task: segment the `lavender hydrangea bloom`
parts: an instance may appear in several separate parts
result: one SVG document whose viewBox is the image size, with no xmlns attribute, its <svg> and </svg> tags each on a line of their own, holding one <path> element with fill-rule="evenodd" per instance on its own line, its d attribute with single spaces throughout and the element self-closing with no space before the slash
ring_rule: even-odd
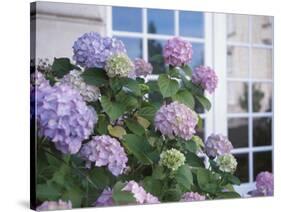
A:
<svg viewBox="0 0 281 212">
<path fill-rule="evenodd" d="M 98 198 L 95 203 L 94 206 L 113 206 L 114 204 L 112 196 L 112 190 L 109 188 L 105 188 L 107 189 L 104 189 L 102 193 Z"/>
<path fill-rule="evenodd" d="M 98 87 L 90 85 L 87 85 L 83 80 L 81 76 L 81 75 L 83 72 L 77 70 L 73 70 L 71 71 L 61 79 L 60 83 L 68 84 L 68 85 L 74 89 L 75 89 L 80 93 L 84 100 L 88 102 L 97 101 L 100 95 L 100 91 Z"/>
<path fill-rule="evenodd" d="M 208 91 L 210 94 L 213 93 L 217 86 L 218 82 L 218 78 L 214 70 L 209 67 L 200 66 L 196 68 L 195 69 L 192 74 L 192 82 L 199 85 L 204 89 Z"/>
<path fill-rule="evenodd" d="M 134 71 L 136 76 L 139 77 L 141 76 L 146 77 L 148 75 L 152 74 L 153 68 L 151 64 L 140 58 L 136 58 L 134 61 L 135 70 Z"/>
<path fill-rule="evenodd" d="M 206 199 L 207 198 L 203 195 L 198 194 L 200 193 L 194 192 L 186 192 L 182 197 L 181 201 L 186 202 L 198 201 L 202 201 Z"/>
<path fill-rule="evenodd" d="M 76 40 L 73 46 L 73 50 L 74 54 L 73 58 L 77 63 L 83 67 L 87 67 L 88 68 L 93 67 L 104 68 L 105 66 L 106 61 L 108 57 L 116 53 L 122 53 L 120 52 L 126 53 L 126 50 L 124 45 L 121 40 L 115 39 L 117 38 L 101 37 L 98 33 L 90 32 L 86 33 L 80 37 Z"/>
<path fill-rule="evenodd" d="M 74 154 L 78 152 L 81 146 L 83 140 L 88 138 L 93 130 L 94 126 L 97 122 L 97 115 L 94 109 L 88 107 L 78 92 L 67 85 L 63 84 L 58 84 L 53 87 L 44 84 L 37 86 L 37 119 L 39 123 L 40 131 L 41 135 L 48 137 L 53 142 L 54 142 L 57 149 L 66 154 Z"/>
<path fill-rule="evenodd" d="M 274 187 L 274 179 L 272 173 L 265 171 L 267 172 L 262 172 L 257 175 L 256 180 L 256 189 L 257 187 L 256 193 L 260 195 L 255 195 L 257 196 L 271 196 L 273 195 Z"/>
<path fill-rule="evenodd" d="M 46 201 L 41 204 L 41 205 L 36 208 L 36 211 L 42 211 L 57 210 L 61 210 L 72 209 L 72 205 L 71 201 L 67 201 L 67 202 L 60 200 L 58 202 L 54 201 Z"/>
<path fill-rule="evenodd" d="M 163 52 L 164 59 L 166 64 L 174 66 L 181 66 L 187 63 L 190 63 L 191 61 L 193 52 L 191 43 L 187 41 L 185 41 L 178 37 L 174 37 L 174 38 L 168 40 L 166 44 L 165 43 Z"/>
<path fill-rule="evenodd" d="M 186 140 L 192 139 L 191 138 L 195 132 L 195 128 L 197 124 L 198 120 L 197 114 L 185 105 L 177 102 L 173 102 L 167 105 L 163 105 L 156 113 L 154 121 L 156 129 L 158 130 L 164 135 L 169 136 L 167 137 L 172 138 L 175 136 L 177 136 Z"/>
<path fill-rule="evenodd" d="M 205 150 L 208 156 L 210 156 L 215 157 L 220 155 L 229 154 L 233 148 L 232 144 L 228 139 L 227 137 L 221 134 L 211 134 L 207 139 L 205 143 Z"/>
<path fill-rule="evenodd" d="M 80 156 L 87 161 L 86 167 L 90 168 L 91 164 L 91 162 L 94 162 L 96 167 L 107 166 L 109 170 L 113 175 L 117 176 L 123 173 L 126 167 L 126 162 L 127 164 L 128 159 L 123 147 L 120 144 L 118 140 L 107 135 L 103 135 L 99 136 L 94 136 L 91 141 L 83 145 L 80 152 Z"/>
<path fill-rule="evenodd" d="M 141 186 L 136 182 L 132 180 L 133 181 L 129 181 L 122 190 L 125 191 L 131 192 L 136 200 L 137 203 L 144 204 L 151 204 L 160 203 L 160 202 L 157 197 L 156 197 L 149 193 L 145 191 L 143 187 Z"/>
</svg>

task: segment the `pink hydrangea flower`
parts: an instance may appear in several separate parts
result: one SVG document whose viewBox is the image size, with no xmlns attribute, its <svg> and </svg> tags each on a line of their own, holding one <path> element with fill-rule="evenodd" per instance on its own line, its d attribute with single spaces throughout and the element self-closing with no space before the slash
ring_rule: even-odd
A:
<svg viewBox="0 0 281 212">
<path fill-rule="evenodd" d="M 265 196 L 271 196 L 273 195 L 274 185 L 274 181 L 273 174 L 267 171 L 266 171 L 258 174 L 256 178 L 256 185 L 257 191 Z"/>
<path fill-rule="evenodd" d="M 72 209 L 72 205 L 71 201 L 63 202 L 65 201 L 59 200 L 58 202 L 54 201 L 46 201 L 41 204 L 41 205 L 36 208 L 36 211 L 44 211 L 55 210 L 59 210 Z"/>
<path fill-rule="evenodd" d="M 141 76 L 146 77 L 148 75 L 152 74 L 153 68 L 151 64 L 140 58 L 136 58 L 134 61 L 135 70 L 134 71 L 136 76 L 139 77 Z"/>
<path fill-rule="evenodd" d="M 182 201 L 186 202 L 197 201 L 202 201 L 206 199 L 207 198 L 203 195 L 198 194 L 200 193 L 194 192 L 188 192 L 186 193 L 182 196 L 181 202 Z"/>
<path fill-rule="evenodd" d="M 104 189 L 102 193 L 96 201 L 97 202 L 93 205 L 96 206 L 113 206 L 114 204 L 112 196 L 112 190 L 109 188 L 105 188 L 107 189 Z"/>
<path fill-rule="evenodd" d="M 158 130 L 164 135 L 169 136 L 167 137 L 172 138 L 175 136 L 188 140 L 192 137 L 195 132 L 195 128 L 197 124 L 198 120 L 197 114 L 185 105 L 177 102 L 173 102 L 167 105 L 163 105 L 157 112 L 155 116 L 154 123 L 157 130 Z"/>
<path fill-rule="evenodd" d="M 208 91 L 210 94 L 213 93 L 217 86 L 218 82 L 218 78 L 214 70 L 209 67 L 200 66 L 196 68 L 195 68 L 192 74 L 192 82 L 199 85 L 204 89 Z"/>
<path fill-rule="evenodd" d="M 208 156 L 210 156 L 214 157 L 222 155 L 229 154 L 233 148 L 232 144 L 228 139 L 227 137 L 221 134 L 211 134 L 207 139 L 205 142 L 205 150 Z"/>
<path fill-rule="evenodd" d="M 191 61 L 193 52 L 191 43 L 182 39 L 178 37 L 174 37 L 174 38 L 168 40 L 166 44 L 164 46 L 163 54 L 165 63 L 169 65 L 176 66 L 181 66 L 187 63 L 190 63 Z"/>
</svg>

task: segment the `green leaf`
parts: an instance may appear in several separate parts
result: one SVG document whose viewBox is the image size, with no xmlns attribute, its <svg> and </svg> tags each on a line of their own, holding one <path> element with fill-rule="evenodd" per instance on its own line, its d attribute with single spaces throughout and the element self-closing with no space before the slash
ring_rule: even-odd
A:
<svg viewBox="0 0 281 212">
<path fill-rule="evenodd" d="M 157 55 L 152 55 L 154 56 L 150 57 L 150 60 L 149 58 L 150 62 L 160 63 L 158 64 L 160 64 L 164 62 L 164 59 L 162 55 L 160 54 L 155 54 Z"/>
<path fill-rule="evenodd" d="M 74 69 L 78 69 L 79 70 L 80 68 L 72 64 L 71 63 L 69 58 L 54 58 L 54 61 L 52 65 L 52 70 L 54 71 L 54 75 L 59 78 L 61 78 L 65 75 L 69 73 L 70 71 Z"/>
<path fill-rule="evenodd" d="M 109 125 L 109 121 L 107 117 L 105 116 L 107 115 L 101 114 L 98 117 L 98 122 L 96 128 L 95 128 L 100 135 L 105 134 L 107 134 L 108 130 L 107 132 L 107 126 Z"/>
<path fill-rule="evenodd" d="M 52 184 L 48 183 L 50 184 L 38 184 L 36 187 L 36 194 L 37 198 L 41 201 L 52 200 L 58 200 L 56 199 L 60 198 L 61 194 L 60 190 Z"/>
<path fill-rule="evenodd" d="M 111 136 L 116 137 L 120 139 L 122 139 L 125 134 L 126 136 L 126 131 L 123 127 L 119 126 L 115 126 L 113 127 L 110 125 L 108 125 L 108 131 Z"/>
<path fill-rule="evenodd" d="M 211 108 L 211 103 L 210 102 L 206 97 L 202 96 L 196 96 L 196 98 L 199 102 L 205 109 L 209 111 Z"/>
<path fill-rule="evenodd" d="M 120 205 L 124 205 L 136 203 L 136 200 L 131 192 L 126 191 L 122 191 L 122 190 L 125 186 L 125 183 L 119 182 L 118 182 L 114 185 L 113 190 L 112 197 L 115 204 Z"/>
<path fill-rule="evenodd" d="M 115 120 L 121 116 L 126 110 L 125 105 L 118 102 L 111 102 L 106 96 L 102 96 L 101 99 L 101 104 L 103 109 L 108 115 L 112 120 Z"/>
<path fill-rule="evenodd" d="M 150 122 L 146 119 L 140 116 L 136 115 L 137 121 L 144 129 L 146 129 L 150 126 Z"/>
<path fill-rule="evenodd" d="M 132 79 L 126 78 L 128 79 L 125 79 L 123 86 L 128 89 L 134 94 L 138 96 L 142 95 L 141 94 L 141 90 L 137 81 Z"/>
<path fill-rule="evenodd" d="M 184 104 L 188 106 L 189 108 L 194 109 L 195 103 L 195 101 L 193 95 L 187 90 L 183 90 L 179 91 L 171 98 L 175 101 L 177 101 Z"/>
<path fill-rule="evenodd" d="M 164 167 L 163 166 L 159 166 L 157 165 L 153 170 L 152 177 L 155 179 L 163 180 L 166 176 L 164 171 Z"/>
<path fill-rule="evenodd" d="M 233 175 L 229 174 L 228 177 L 227 176 L 229 182 L 235 185 L 240 185 L 241 183 L 239 178 Z"/>
<path fill-rule="evenodd" d="M 136 98 L 132 95 L 128 94 L 130 93 L 125 93 L 124 91 L 120 91 L 116 96 L 115 98 L 117 103 L 121 105 L 128 111 L 130 111 L 131 110 L 139 107 L 139 103 L 137 99 L 138 98 Z"/>
<path fill-rule="evenodd" d="M 152 156 L 151 154 L 153 151 L 152 147 L 150 145 L 147 140 L 143 137 L 138 136 L 133 134 L 128 134 L 124 136 L 124 140 L 122 143 L 128 151 L 132 154 L 141 162 L 148 165 L 153 163 L 153 161 L 151 157 Z"/>
<path fill-rule="evenodd" d="M 138 115 L 147 119 L 151 121 L 155 120 L 154 119 L 155 114 L 157 110 L 155 107 L 151 106 L 146 106 L 144 107 L 139 109 L 139 111 L 137 113 Z"/>
<path fill-rule="evenodd" d="M 84 193 L 78 186 L 74 185 L 72 185 L 72 187 L 65 191 L 61 199 L 65 201 L 69 201 L 70 200 L 72 204 L 73 209 L 74 208 L 78 208 L 81 207 L 81 204 Z"/>
<path fill-rule="evenodd" d="M 135 120 L 131 119 L 127 119 L 125 122 L 126 125 L 132 133 L 133 133 L 140 136 L 144 134 L 145 133 L 145 129 Z"/>
<path fill-rule="evenodd" d="M 191 152 L 187 152 L 189 153 L 185 154 L 187 164 L 193 167 L 204 167 L 204 164 L 202 159 L 200 158 L 195 154 Z"/>
<path fill-rule="evenodd" d="M 89 68 L 84 71 L 81 76 L 87 84 L 96 86 L 100 86 L 108 83 L 108 77 L 103 69 L 97 68 Z"/>
<path fill-rule="evenodd" d="M 183 68 L 182 66 L 182 68 L 187 76 L 191 77 L 192 75 L 192 70 L 186 63 L 186 66 L 185 64 Z"/>
<path fill-rule="evenodd" d="M 218 188 L 218 184 L 219 184 L 216 177 L 212 172 L 208 170 L 203 168 L 199 168 L 197 171 L 197 178 L 198 184 L 201 189 L 206 192 L 215 193 L 217 193 L 216 192 Z"/>
<path fill-rule="evenodd" d="M 93 167 L 90 172 L 89 175 L 90 178 L 94 184 L 96 188 L 101 189 L 101 190 L 107 187 L 111 187 L 113 185 L 115 178 L 111 173 L 112 172 L 109 172 L 107 168 L 101 167 Z"/>
<path fill-rule="evenodd" d="M 144 178 L 143 183 L 145 191 L 151 193 L 153 195 L 157 196 L 161 196 L 162 192 L 163 184 L 160 180 L 154 179 L 153 177 L 149 176 Z"/>
<path fill-rule="evenodd" d="M 177 171 L 175 175 L 175 180 L 176 178 L 177 183 L 186 189 L 189 190 L 193 184 L 193 178 L 192 173 L 188 165 L 184 164 L 186 165 L 181 166 Z"/>
<path fill-rule="evenodd" d="M 146 83 L 149 87 L 150 91 L 155 92 L 160 92 L 158 84 L 158 82 L 154 80 L 155 81 L 150 81 Z"/>
<path fill-rule="evenodd" d="M 221 192 L 216 194 L 217 198 L 218 199 L 222 199 L 237 198 L 241 198 L 241 196 L 236 192 Z"/>
<path fill-rule="evenodd" d="M 203 120 L 199 114 L 198 116 L 198 121 L 197 125 L 199 129 L 202 129 L 203 127 Z"/>
<path fill-rule="evenodd" d="M 170 97 L 176 94 L 179 89 L 179 82 L 178 84 L 177 80 L 172 79 L 166 74 L 161 74 L 158 79 L 158 84 L 160 91 L 164 98 L 166 97 Z"/>
<path fill-rule="evenodd" d="M 190 141 L 185 141 L 184 145 L 185 149 L 189 150 L 190 152 L 195 153 L 197 152 L 197 144 L 192 140 L 188 140 Z"/>
<path fill-rule="evenodd" d="M 192 137 L 192 141 L 194 141 L 196 143 L 197 147 L 202 148 L 204 148 L 205 145 L 202 139 L 198 136 L 194 136 Z"/>
</svg>

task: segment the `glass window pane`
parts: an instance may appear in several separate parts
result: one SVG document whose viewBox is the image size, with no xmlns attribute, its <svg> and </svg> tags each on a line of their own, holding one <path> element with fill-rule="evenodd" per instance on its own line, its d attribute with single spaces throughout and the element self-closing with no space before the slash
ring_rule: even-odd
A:
<svg viewBox="0 0 281 212">
<path fill-rule="evenodd" d="M 205 60 L 204 59 L 204 44 L 198 43 L 192 43 L 193 53 L 192 60 L 191 64 L 190 64 L 192 68 L 196 67 L 200 65 L 204 65 Z"/>
<path fill-rule="evenodd" d="M 197 128 L 196 129 L 196 135 L 200 137 L 204 142 L 205 138 L 205 121 L 206 120 L 202 119 L 202 128 L 201 129 Z"/>
<path fill-rule="evenodd" d="M 253 83 L 252 89 L 253 107 L 253 112 L 271 112 L 272 110 L 272 84 L 270 83 Z"/>
<path fill-rule="evenodd" d="M 247 48 L 231 46 L 228 46 L 227 51 L 227 73 L 228 77 L 239 78 L 246 78 L 248 77 L 249 65 L 249 49 Z"/>
<path fill-rule="evenodd" d="M 113 7 L 112 10 L 112 20 L 113 30 L 121 31 L 140 32 L 142 31 L 142 10 L 138 8 L 118 7 Z"/>
<path fill-rule="evenodd" d="M 122 37 L 118 37 L 118 39 L 122 40 L 127 50 L 127 52 L 130 58 L 133 59 L 138 58 L 142 58 L 142 48 L 143 50 L 142 43 L 142 39 L 140 38 L 136 38 Z"/>
<path fill-rule="evenodd" d="M 152 56 L 157 55 L 162 55 L 163 50 L 163 46 L 166 41 L 162 40 L 158 40 L 150 39 L 152 40 L 148 40 L 148 56 L 150 60 Z M 165 71 L 165 66 L 163 62 L 161 63 L 156 62 L 154 61 L 150 61 L 153 67 L 153 74 L 157 74 L 164 73 Z"/>
<path fill-rule="evenodd" d="M 271 145 L 272 143 L 272 120 L 270 117 L 267 117 L 263 118 L 254 118 L 253 121 L 253 142 L 254 146 L 262 146 Z"/>
<path fill-rule="evenodd" d="M 203 38 L 204 36 L 204 14 L 201 12 L 179 11 L 179 23 L 180 35 L 183 36 L 194 37 L 198 37 Z"/>
<path fill-rule="evenodd" d="M 247 15 L 227 15 L 227 37 L 228 41 L 238 42 L 242 42 L 247 43 L 249 40 L 249 16 Z"/>
<path fill-rule="evenodd" d="M 248 110 L 248 83 L 244 82 L 228 82 L 227 102 L 228 106 L 228 112 L 231 113 L 236 113 L 247 112 Z"/>
<path fill-rule="evenodd" d="M 162 34 L 173 35 L 174 33 L 174 11 L 170 10 L 150 9 L 148 9 L 147 12 L 147 21 L 148 30 L 147 28 L 148 33 L 158 34 Z"/>
<path fill-rule="evenodd" d="M 249 182 L 249 159 L 248 154 L 237 154 L 235 155 L 234 155 L 237 161 L 238 165 L 235 173 L 234 173 L 241 181 L 243 183 Z"/>
<path fill-rule="evenodd" d="M 253 157 L 254 161 L 254 179 L 256 179 L 257 174 L 258 174 L 263 171 L 267 171 L 272 172 L 272 152 L 270 151 L 266 151 L 268 152 L 258 152 L 254 153 Z"/>
<path fill-rule="evenodd" d="M 264 79 L 271 79 L 272 77 L 272 51 L 271 49 L 257 48 L 253 48 L 252 51 L 252 76 L 253 78 Z"/>
<path fill-rule="evenodd" d="M 235 148 L 248 147 L 248 118 L 229 118 L 228 121 L 228 137 L 229 139 L 232 143 L 234 147 Z"/>
<path fill-rule="evenodd" d="M 273 27 L 272 18 L 267 16 L 252 16 L 252 39 L 253 43 L 258 44 L 272 45 L 272 41 Z"/>
</svg>

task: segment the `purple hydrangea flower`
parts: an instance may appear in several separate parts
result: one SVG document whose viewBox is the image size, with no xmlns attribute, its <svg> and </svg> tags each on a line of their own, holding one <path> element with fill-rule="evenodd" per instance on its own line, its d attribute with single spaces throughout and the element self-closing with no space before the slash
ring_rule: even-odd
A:
<svg viewBox="0 0 281 212">
<path fill-rule="evenodd" d="M 117 38 L 101 37 L 98 33 L 92 32 L 88 32 L 90 33 L 86 33 L 80 37 L 76 40 L 73 46 L 73 50 L 74 54 L 73 58 L 77 63 L 83 67 L 88 67 L 86 68 L 93 67 L 104 68 L 107 58 L 112 55 L 116 53 L 126 53 L 126 50 L 124 45 L 121 40 L 115 39 Z"/>
<path fill-rule="evenodd" d="M 146 77 L 148 75 L 152 74 L 153 68 L 151 64 L 140 58 L 136 58 L 134 61 L 135 70 L 134 71 L 136 76 L 139 77 L 141 76 Z"/>
<path fill-rule="evenodd" d="M 103 135 L 99 136 L 94 136 L 91 141 L 83 145 L 80 152 L 80 156 L 87 161 L 86 167 L 90 168 L 92 162 L 96 164 L 94 165 L 98 167 L 104 166 L 108 166 L 108 168 L 113 175 L 117 176 L 123 173 L 126 167 L 126 162 L 127 164 L 128 159 L 123 147 L 120 144 L 118 140 L 107 135 Z"/>
<path fill-rule="evenodd" d="M 95 206 L 113 206 L 114 204 L 112 196 L 112 190 L 109 188 L 104 189 L 103 191 L 96 201 L 94 205 Z"/>
<path fill-rule="evenodd" d="M 229 154 L 233 148 L 232 144 L 228 139 L 227 137 L 221 134 L 211 134 L 207 139 L 205 142 L 205 150 L 208 156 L 210 156 L 214 157 L 226 154 Z"/>
<path fill-rule="evenodd" d="M 202 201 L 206 199 L 207 198 L 203 195 L 198 194 L 200 193 L 194 192 L 186 192 L 182 197 L 181 201 L 187 202 L 198 201 Z"/>
<path fill-rule="evenodd" d="M 191 61 L 193 52 L 191 43 L 187 41 L 185 41 L 178 37 L 174 37 L 174 38 L 168 40 L 166 44 L 165 43 L 163 52 L 164 59 L 166 64 L 174 66 L 181 66 L 187 63 L 190 63 Z"/>
<path fill-rule="evenodd" d="M 208 91 L 210 94 L 213 93 L 217 86 L 218 82 L 218 78 L 214 70 L 209 67 L 200 66 L 196 68 L 195 69 L 192 74 L 192 82 L 199 85 L 204 89 Z"/>
<path fill-rule="evenodd" d="M 40 130 L 40 134 L 49 138 L 53 142 L 54 142 L 57 149 L 66 154 L 74 154 L 78 152 L 81 146 L 83 140 L 88 138 L 92 132 L 95 124 L 97 123 L 97 115 L 94 109 L 87 106 L 79 92 L 64 84 L 58 84 L 53 87 L 47 85 L 43 80 L 43 84 L 36 86 L 37 114 L 37 119 L 39 123 Z"/>
<path fill-rule="evenodd" d="M 265 171 L 258 174 L 256 178 L 256 183 L 257 193 L 261 194 L 259 195 L 262 196 L 271 196 L 273 195 L 274 185 L 274 181 L 273 174 L 269 172 Z"/>
<path fill-rule="evenodd" d="M 136 200 L 137 203 L 144 204 L 151 204 L 160 203 L 160 202 L 157 197 L 156 197 L 149 193 L 145 191 L 143 187 L 141 186 L 136 182 L 132 180 L 133 181 L 129 181 L 122 190 L 125 191 L 131 192 Z"/>
<path fill-rule="evenodd" d="M 59 200 L 58 202 L 54 201 L 46 201 L 41 204 L 41 205 L 36 208 L 36 211 L 42 211 L 57 210 L 61 210 L 72 209 L 72 205 L 71 201 L 63 202 L 65 201 Z"/>
<path fill-rule="evenodd" d="M 164 135 L 169 136 L 167 137 L 172 138 L 175 136 L 177 136 L 186 140 L 192 139 L 191 138 L 195 132 L 195 128 L 197 124 L 198 120 L 197 114 L 185 105 L 177 102 L 173 102 L 167 105 L 163 105 L 156 113 L 154 121 L 156 129 L 158 130 Z"/>
</svg>

